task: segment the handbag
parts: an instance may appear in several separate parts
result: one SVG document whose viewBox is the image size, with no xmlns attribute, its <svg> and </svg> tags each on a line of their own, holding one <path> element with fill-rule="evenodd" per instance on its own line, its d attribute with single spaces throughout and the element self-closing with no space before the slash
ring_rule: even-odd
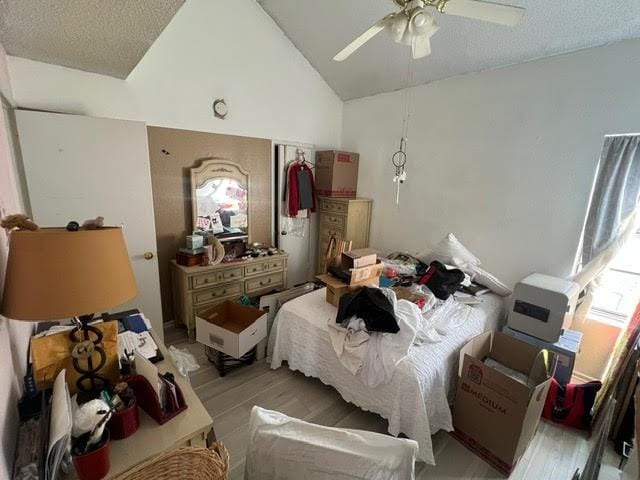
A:
<svg viewBox="0 0 640 480">
<path fill-rule="evenodd" d="M 602 387 L 602 382 L 598 381 L 594 381 L 579 385 L 575 384 L 570 384 L 563 386 L 553 377 L 543 411 L 543 417 L 554 422 L 564 425 L 585 430 L 589 430 L 591 425 L 592 417 L 592 409 L 598 392 Z"/>
<path fill-rule="evenodd" d="M 52 387 L 55 379 L 61 370 L 66 369 L 66 380 L 71 395 L 77 392 L 76 382 L 82 374 L 76 370 L 73 364 L 72 352 L 75 344 L 69 337 L 69 331 L 64 331 L 54 334 L 31 338 L 31 353 L 33 369 L 33 376 L 38 390 L 44 390 Z M 118 349 L 118 321 L 109 321 L 92 325 L 101 331 L 103 335 L 101 346 L 105 354 L 105 362 L 99 373 L 109 381 L 114 384 L 118 383 L 120 377 Z"/>
<path fill-rule="evenodd" d="M 466 275 L 460 269 L 448 269 L 440 262 L 434 261 L 430 263 L 429 267 L 418 283 L 421 285 L 426 285 L 438 299 L 445 300 L 452 294 L 458 290 Z"/>
</svg>

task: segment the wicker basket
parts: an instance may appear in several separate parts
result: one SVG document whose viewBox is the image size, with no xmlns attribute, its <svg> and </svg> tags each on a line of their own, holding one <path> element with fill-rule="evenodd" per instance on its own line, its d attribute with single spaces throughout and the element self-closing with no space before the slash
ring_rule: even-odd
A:
<svg viewBox="0 0 640 480">
<path fill-rule="evenodd" d="M 229 455 L 227 450 L 221 442 L 216 442 L 210 448 L 186 447 L 162 454 L 138 465 L 118 476 L 113 480 L 226 480 L 229 469 Z"/>
</svg>

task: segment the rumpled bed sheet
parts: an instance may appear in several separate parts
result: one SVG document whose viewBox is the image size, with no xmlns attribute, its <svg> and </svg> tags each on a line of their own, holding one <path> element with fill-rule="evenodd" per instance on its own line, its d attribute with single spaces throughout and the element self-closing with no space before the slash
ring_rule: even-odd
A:
<svg viewBox="0 0 640 480">
<path fill-rule="evenodd" d="M 473 306 L 465 321 L 461 323 L 459 318 L 450 318 L 450 324 L 456 326 L 444 335 L 441 342 L 412 346 L 408 355 L 398 366 L 390 382 L 373 388 L 366 386 L 360 377 L 353 375 L 341 364 L 330 341 L 327 324 L 330 318 L 336 319 L 337 308 L 325 301 L 325 289 L 321 289 L 292 300 L 282 306 L 277 315 L 270 335 L 268 355 L 272 369 L 279 368 L 285 360 L 290 369 L 299 371 L 306 375 L 320 379 L 323 383 L 334 387 L 345 400 L 354 404 L 364 410 L 376 413 L 388 420 L 388 432 L 395 437 L 402 433 L 419 444 L 419 459 L 431 465 L 435 465 L 431 436 L 441 430 L 452 431 L 453 427 L 449 401 L 453 398 L 460 348 L 478 334 L 499 328 L 504 312 L 504 303 L 502 298 L 491 293 L 479 297 L 481 303 Z"/>
</svg>

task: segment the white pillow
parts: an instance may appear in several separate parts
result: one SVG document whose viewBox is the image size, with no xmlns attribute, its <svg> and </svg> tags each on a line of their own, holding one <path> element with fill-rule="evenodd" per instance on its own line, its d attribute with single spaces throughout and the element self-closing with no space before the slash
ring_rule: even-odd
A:
<svg viewBox="0 0 640 480">
<path fill-rule="evenodd" d="M 462 244 L 452 233 L 448 233 L 436 246 L 428 257 L 430 261 L 437 260 L 442 263 L 452 265 L 461 270 L 466 274 L 470 276 L 471 280 L 488 288 L 493 292 L 502 296 L 509 296 L 512 292 L 507 286 L 494 276 L 480 267 L 481 261 Z"/>
<path fill-rule="evenodd" d="M 484 270 L 478 266 L 474 267 L 475 274 L 471 275 L 473 281 L 488 288 L 493 292 L 499 295 L 504 297 L 508 296 L 512 294 L 512 292 L 507 286 L 494 276 L 488 272 Z"/>
<path fill-rule="evenodd" d="M 481 264 L 480 260 L 476 257 L 463 245 L 459 241 L 453 233 L 448 233 L 435 247 L 429 256 L 431 261 L 437 260 L 445 264 L 452 264 L 467 274 L 472 275 L 473 267 Z"/>
</svg>

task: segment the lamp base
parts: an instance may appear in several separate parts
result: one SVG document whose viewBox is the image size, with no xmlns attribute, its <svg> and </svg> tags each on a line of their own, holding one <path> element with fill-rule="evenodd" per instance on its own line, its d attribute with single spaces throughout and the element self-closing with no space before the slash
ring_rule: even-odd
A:
<svg viewBox="0 0 640 480">
<path fill-rule="evenodd" d="M 103 335 L 101 331 L 89 324 L 93 318 L 93 315 L 86 315 L 74 318 L 77 328 L 68 333 L 70 338 L 75 344 L 72 353 L 72 361 L 74 368 L 80 375 L 76 382 L 77 389 L 82 393 L 93 398 L 99 396 L 100 391 L 109 386 L 109 380 L 98 372 L 106 365 L 106 353 L 102 346 Z"/>
</svg>

